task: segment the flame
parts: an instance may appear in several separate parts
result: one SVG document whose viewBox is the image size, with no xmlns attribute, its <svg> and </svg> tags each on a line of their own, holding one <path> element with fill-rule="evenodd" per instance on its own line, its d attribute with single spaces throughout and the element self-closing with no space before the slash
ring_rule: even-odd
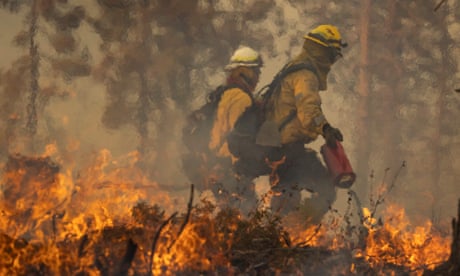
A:
<svg viewBox="0 0 460 276">
<path fill-rule="evenodd" d="M 265 163 L 271 168 L 271 172 L 269 176 L 270 185 L 272 186 L 272 187 L 277 185 L 279 182 L 279 177 L 277 173 L 277 171 L 278 167 L 285 163 L 286 159 L 286 156 L 284 156 L 279 160 L 275 161 L 271 161 L 267 158 L 265 159 Z"/>
<path fill-rule="evenodd" d="M 385 222 L 381 225 L 376 225 L 376 221 L 373 217 L 365 225 L 368 230 L 368 234 L 365 249 L 357 252 L 357 257 L 363 257 L 374 267 L 380 267 L 386 264 L 393 264 L 399 266 L 406 267 L 421 274 L 423 269 L 433 269 L 438 265 L 447 260 L 449 256 L 450 246 L 450 239 L 443 236 L 435 231 L 430 221 L 426 221 L 424 225 L 412 226 L 402 207 L 395 205 L 389 205 L 384 212 Z M 362 214 L 369 215 L 370 211 L 365 209 Z"/>
<path fill-rule="evenodd" d="M 135 165 L 139 155 L 135 152 L 117 160 L 113 160 L 109 150 L 101 150 L 87 167 L 76 172 L 69 168 L 64 169 L 50 160 L 46 154 L 57 154 L 56 144 L 49 144 L 41 157 L 33 157 L 13 156 L 4 167 L 5 172 L 2 177 L 2 192 L 0 196 L 0 236 L 0 255 L 0 275 L 27 274 L 24 270 L 31 265 L 45 264 L 50 274 L 61 275 L 62 264 L 79 264 L 91 275 L 97 275 L 94 265 L 94 256 L 79 256 L 74 252 L 63 252 L 60 243 L 72 240 L 77 241 L 88 234 L 92 235 L 90 243 L 94 243 L 100 236 L 99 232 L 108 227 L 122 224 L 134 226 L 131 215 L 132 207 L 140 201 L 160 202 L 165 209 L 172 209 L 176 208 L 168 193 L 160 190 L 158 184 L 149 180 Z M 18 242 L 24 243 L 18 248 Z"/>
<path fill-rule="evenodd" d="M 342 217 L 337 216 L 330 214 L 324 218 L 322 224 L 310 224 L 307 219 L 306 223 L 301 224 L 297 224 L 293 221 L 300 221 L 296 215 L 292 217 L 291 221 L 286 221 L 288 232 L 291 233 L 291 238 L 294 244 L 298 246 L 321 247 L 333 250 L 338 250 L 350 247 L 347 240 L 349 235 L 344 234 L 343 223 Z"/>
<path fill-rule="evenodd" d="M 135 151 L 114 160 L 109 150 L 101 150 L 89 159 L 89 165 L 78 170 L 56 163 L 46 156 L 59 156 L 56 145 L 51 143 L 40 157 L 12 156 L 6 164 L 2 164 L 2 191 L 0 198 L 0 275 L 34 274 L 27 269 L 46 269 L 41 274 L 70 275 L 79 272 L 86 275 L 97 275 L 101 273 L 95 265 L 95 260 L 109 258 L 111 253 L 110 246 L 122 245 L 122 253 L 129 238 L 135 242 L 137 250 L 132 267 L 139 274 L 173 275 L 177 272 L 200 271 L 213 271 L 224 268 L 232 275 L 232 266 L 229 253 L 236 242 L 236 236 L 241 218 L 237 215 L 229 215 L 218 221 L 212 208 L 195 208 L 185 216 L 175 217 L 171 214 L 169 222 L 163 216 L 177 211 L 186 202 L 177 202 L 154 181 L 150 180 L 136 165 L 139 160 L 139 153 Z M 362 225 L 367 235 L 358 237 L 351 235 L 343 216 L 331 211 L 320 225 L 310 225 L 295 216 L 284 218 L 283 228 L 289 233 L 291 246 L 304 247 L 322 247 L 331 250 L 348 250 L 355 253 L 354 258 L 364 260 L 377 271 L 389 264 L 402 267 L 419 274 L 425 269 L 432 269 L 449 258 L 450 240 L 436 231 L 430 221 L 420 225 L 413 226 L 406 216 L 403 207 L 391 204 L 383 211 L 381 220 L 376 218 L 374 212 L 367 208 L 362 209 Z M 158 203 L 164 211 L 153 212 L 155 220 L 150 223 L 137 221 L 133 215 L 133 206 L 140 202 Z M 346 273 L 359 273 L 359 267 L 351 262 Z M 359 244 L 358 238 L 363 238 L 365 243 Z M 274 169 L 283 162 L 272 164 Z M 71 147 L 78 148 L 78 142 Z M 168 222 L 161 228 L 161 222 Z M 154 237 L 159 237 L 156 243 Z"/>
<path fill-rule="evenodd" d="M 353 239 L 352 234 L 344 228 L 343 216 L 338 214 L 331 214 L 323 220 L 322 224 L 305 226 L 293 223 L 299 221 L 299 217 L 284 221 L 289 225 L 289 230 L 293 242 L 296 246 L 321 247 L 336 250 L 347 249 L 353 253 L 356 260 L 363 259 L 376 271 L 384 271 L 390 264 L 418 275 L 422 275 L 424 270 L 428 269 L 432 270 L 449 259 L 451 238 L 444 235 L 435 229 L 430 221 L 426 221 L 423 225 L 412 225 L 405 213 L 404 208 L 396 205 L 390 205 L 385 209 L 380 220 L 376 219 L 373 213 L 367 208 L 363 208 L 362 213 L 363 217 L 362 226 L 366 230 L 364 235 L 358 235 Z M 356 268 L 353 262 L 349 268 L 349 272 L 356 273 Z M 364 239 L 364 245 L 360 246 L 359 238 Z"/>
<path fill-rule="evenodd" d="M 173 275 L 175 271 L 183 271 L 187 269 L 194 271 L 212 271 L 217 267 L 231 267 L 229 262 L 222 252 L 212 252 L 214 248 L 219 248 L 218 242 L 223 242 L 222 236 L 215 236 L 214 226 L 211 220 L 203 219 L 200 221 L 196 221 L 186 226 L 179 238 L 175 237 L 175 231 L 169 231 L 165 236 L 168 242 L 160 244 L 159 247 L 155 253 L 153 275 Z M 169 246 L 173 243 L 172 247 Z"/>
</svg>

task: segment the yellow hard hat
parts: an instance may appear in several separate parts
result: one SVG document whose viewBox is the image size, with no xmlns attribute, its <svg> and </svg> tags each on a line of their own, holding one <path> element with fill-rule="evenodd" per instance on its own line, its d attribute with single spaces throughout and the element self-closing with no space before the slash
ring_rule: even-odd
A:
<svg viewBox="0 0 460 276">
<path fill-rule="evenodd" d="M 251 48 L 246 46 L 241 46 L 234 52 L 230 59 L 230 60 L 229 64 L 224 68 L 227 70 L 231 70 L 238 67 L 242 66 L 247 67 L 261 67 L 263 64 L 262 58 L 258 52 Z"/>
<path fill-rule="evenodd" d="M 305 40 L 306 38 L 326 47 L 331 47 L 335 48 L 339 50 L 347 46 L 347 43 L 342 42 L 342 38 L 336 26 L 330 25 L 319 25 L 314 29 L 304 36 Z"/>
</svg>

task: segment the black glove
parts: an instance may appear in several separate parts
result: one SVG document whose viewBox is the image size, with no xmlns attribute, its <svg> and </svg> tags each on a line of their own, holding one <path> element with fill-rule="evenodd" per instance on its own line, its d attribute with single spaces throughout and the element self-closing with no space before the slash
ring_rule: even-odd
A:
<svg viewBox="0 0 460 276">
<path fill-rule="evenodd" d="M 325 124 L 323 127 L 323 135 L 326 141 L 326 143 L 329 147 L 334 148 L 336 148 L 337 144 L 336 143 L 337 140 L 341 142 L 342 140 L 343 142 L 343 136 L 339 129 L 333 127 L 328 124 Z"/>
</svg>

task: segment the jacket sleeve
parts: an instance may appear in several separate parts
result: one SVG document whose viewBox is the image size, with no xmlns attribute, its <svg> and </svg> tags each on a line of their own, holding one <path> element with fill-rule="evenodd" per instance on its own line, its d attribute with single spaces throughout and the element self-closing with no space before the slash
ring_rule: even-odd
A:
<svg viewBox="0 0 460 276">
<path fill-rule="evenodd" d="M 293 73 L 292 86 L 294 93 L 296 109 L 297 109 L 297 116 L 303 128 L 307 129 L 312 132 L 318 134 L 323 134 L 322 128 L 327 122 L 321 108 L 321 99 L 319 93 L 319 83 L 317 78 L 314 73 L 306 70 L 301 70 L 301 71 Z"/>
</svg>

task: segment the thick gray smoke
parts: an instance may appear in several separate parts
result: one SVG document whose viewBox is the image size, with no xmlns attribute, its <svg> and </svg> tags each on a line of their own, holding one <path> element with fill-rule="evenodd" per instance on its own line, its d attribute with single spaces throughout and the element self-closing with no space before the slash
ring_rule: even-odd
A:
<svg viewBox="0 0 460 276">
<path fill-rule="evenodd" d="M 336 24 L 350 47 L 345 49 L 343 58 L 332 69 L 327 90 L 322 95 L 324 111 L 329 121 L 343 132 L 345 148 L 358 175 L 358 180 L 353 189 L 358 192 L 364 205 L 379 184 L 395 185 L 385 199 L 401 204 L 415 217 L 447 220 L 453 215 L 460 190 L 457 183 L 460 178 L 460 134 L 458 126 L 460 99 L 454 89 L 460 87 L 460 76 L 457 69 L 460 58 L 459 3 L 451 0 L 435 12 L 432 5 L 408 1 L 392 5 L 373 2 L 369 10 L 363 10 L 361 2 L 256 0 L 248 1 L 97 1 L 88 1 L 81 1 L 81 9 L 60 4 L 58 20 L 50 20 L 50 13 L 42 9 L 36 40 L 40 57 L 39 78 L 40 98 L 37 102 L 38 124 L 32 153 L 23 129 L 26 121 L 25 102 L 30 89 L 27 49 L 16 46 L 10 42 L 27 27 L 26 18 L 30 8 L 24 4 L 17 13 L 0 9 L 1 81 L 1 148 L 2 160 L 10 153 L 43 154 L 47 145 L 54 144 L 58 148 L 51 156 L 76 171 L 88 161 L 88 157 L 106 148 L 114 160 L 122 159 L 135 151 L 140 152 L 139 166 L 163 188 L 175 193 L 187 193 L 190 186 L 181 170 L 180 155 L 184 150 L 180 136 L 184 118 L 188 112 L 203 103 L 205 94 L 225 80 L 223 68 L 231 54 L 239 45 L 247 45 L 260 50 L 265 62 L 259 87 L 267 84 L 284 63 L 297 54 L 302 44 L 303 35 L 318 24 Z M 340 191 L 337 208 L 346 208 L 346 191 Z M 68 29 L 56 28 L 69 23 L 73 28 L 71 37 Z M 323 142 L 320 137 L 312 146 L 316 151 Z M 403 160 L 407 166 L 397 175 Z M 369 30 L 365 40 L 363 30 Z"/>
</svg>

